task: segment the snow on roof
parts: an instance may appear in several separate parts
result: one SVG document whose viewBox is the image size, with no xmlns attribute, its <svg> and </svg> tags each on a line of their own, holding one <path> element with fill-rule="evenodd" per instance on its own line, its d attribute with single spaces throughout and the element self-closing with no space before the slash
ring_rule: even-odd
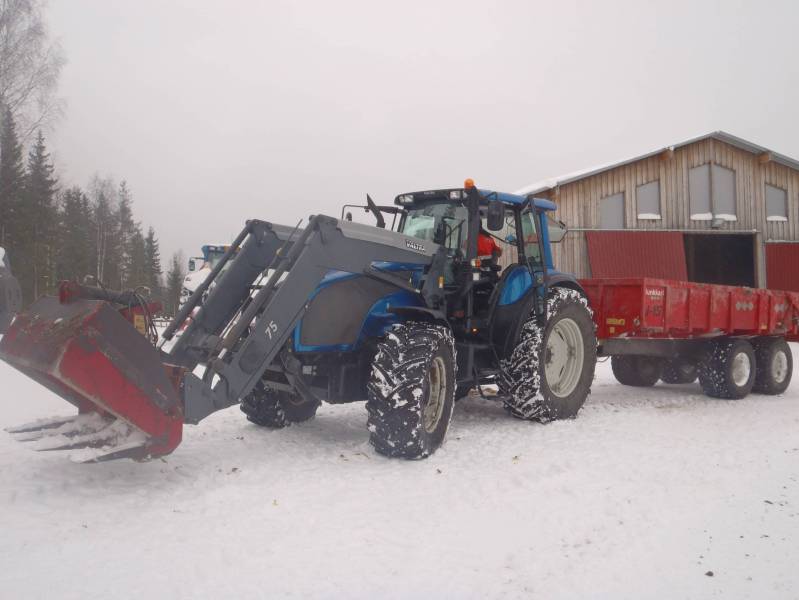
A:
<svg viewBox="0 0 799 600">
<path fill-rule="evenodd" d="M 514 192 L 519 195 L 535 194 L 619 167 L 655 156 L 665 151 L 678 149 L 708 139 L 714 139 L 728 144 L 753 154 L 768 154 L 771 160 L 777 163 L 799 171 L 799 161 L 722 131 L 718 131 L 690 139 L 684 142 L 658 149 L 648 153 L 624 160 L 607 163 L 573 172 L 565 175 L 545 179 L 528 185 Z"/>
</svg>

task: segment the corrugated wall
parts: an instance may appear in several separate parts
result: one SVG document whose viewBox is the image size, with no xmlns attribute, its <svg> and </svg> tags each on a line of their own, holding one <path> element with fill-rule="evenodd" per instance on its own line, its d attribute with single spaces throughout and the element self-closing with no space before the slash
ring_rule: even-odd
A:
<svg viewBox="0 0 799 600">
<path fill-rule="evenodd" d="M 594 231 L 586 233 L 592 276 L 596 278 L 649 277 L 666 279 L 687 280 L 685 253 L 682 233 L 670 232 L 639 232 Z"/>
<path fill-rule="evenodd" d="M 799 291 L 799 243 L 771 243 L 766 245 L 766 258 L 768 274 L 768 287 L 772 289 L 795 291 Z"/>
</svg>

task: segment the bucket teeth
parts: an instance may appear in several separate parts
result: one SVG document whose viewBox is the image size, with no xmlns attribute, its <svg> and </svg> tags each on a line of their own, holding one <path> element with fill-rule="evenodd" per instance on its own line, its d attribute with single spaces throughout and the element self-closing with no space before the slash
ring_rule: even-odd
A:
<svg viewBox="0 0 799 600">
<path fill-rule="evenodd" d="M 76 415 L 69 418 L 55 418 L 38 421 L 14 428 L 8 430 L 17 441 L 31 443 L 32 448 L 39 451 L 53 451 L 70 450 L 70 459 L 76 462 L 95 462 L 125 457 L 144 458 L 144 448 L 149 440 L 147 435 L 123 420 L 104 416 L 94 412 Z"/>
<path fill-rule="evenodd" d="M 37 431 L 55 428 L 59 427 L 74 420 L 75 416 L 61 417 L 56 417 L 41 419 L 18 426 L 6 428 L 5 431 L 12 434 L 17 434 Z"/>
</svg>

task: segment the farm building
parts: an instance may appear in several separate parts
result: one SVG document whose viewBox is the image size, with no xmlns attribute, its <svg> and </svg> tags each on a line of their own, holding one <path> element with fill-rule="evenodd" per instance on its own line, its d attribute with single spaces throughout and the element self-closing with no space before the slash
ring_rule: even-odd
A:
<svg viewBox="0 0 799 600">
<path fill-rule="evenodd" d="M 527 186 L 517 192 L 547 198 L 559 205 L 554 217 L 566 222 L 570 231 L 562 242 L 554 246 L 554 261 L 560 270 L 575 273 L 579 278 L 646 276 L 799 291 L 799 161 L 723 132 L 716 132 L 631 159 Z"/>
</svg>

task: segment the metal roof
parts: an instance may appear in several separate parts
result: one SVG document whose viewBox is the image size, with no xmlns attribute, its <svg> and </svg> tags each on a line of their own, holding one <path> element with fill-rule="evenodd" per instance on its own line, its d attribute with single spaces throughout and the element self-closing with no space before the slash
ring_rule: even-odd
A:
<svg viewBox="0 0 799 600">
<path fill-rule="evenodd" d="M 552 178 L 531 184 L 515 192 L 520 195 L 530 195 L 542 192 L 620 167 L 656 156 L 665 151 L 678 149 L 692 144 L 710 139 L 717 140 L 756 155 L 766 153 L 770 154 L 770 160 L 795 170 L 799 171 L 799 160 L 793 159 L 789 157 L 722 131 L 718 131 L 690 139 L 686 141 L 619 162 L 607 164 L 568 174 L 560 177 Z"/>
</svg>

